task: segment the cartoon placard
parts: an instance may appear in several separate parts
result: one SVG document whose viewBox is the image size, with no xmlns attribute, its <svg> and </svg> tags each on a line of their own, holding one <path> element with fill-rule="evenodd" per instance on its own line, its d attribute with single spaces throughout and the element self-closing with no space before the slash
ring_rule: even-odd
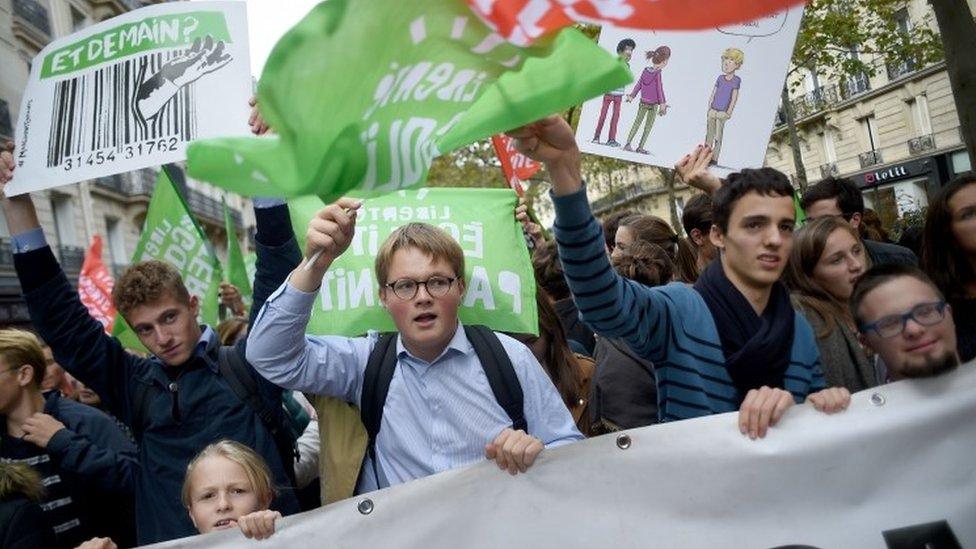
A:
<svg viewBox="0 0 976 549">
<path fill-rule="evenodd" d="M 577 130 L 577 141 L 584 152 L 640 163 L 670 168 L 697 144 L 708 143 L 714 148 L 714 172 L 722 174 L 748 167 L 760 167 L 763 163 L 791 54 L 804 8 L 800 6 L 749 22 L 701 31 L 679 32 L 640 31 L 604 26 L 598 43 L 628 63 L 634 76 L 632 83 L 584 103 Z"/>
<path fill-rule="evenodd" d="M 246 12 L 243 2 L 174 2 L 134 10 L 53 41 L 35 57 L 16 126 L 16 172 L 6 191 L 11 195 L 59 186 L 87 179 L 183 160 L 187 143 L 198 138 L 248 134 L 248 99 L 251 93 Z"/>
</svg>

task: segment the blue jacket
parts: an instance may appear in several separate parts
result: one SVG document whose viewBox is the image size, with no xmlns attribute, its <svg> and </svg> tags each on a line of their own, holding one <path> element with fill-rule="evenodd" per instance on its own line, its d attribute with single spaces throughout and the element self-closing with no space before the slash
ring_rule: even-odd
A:
<svg viewBox="0 0 976 549">
<path fill-rule="evenodd" d="M 49 246 L 15 255 L 15 264 L 32 320 L 40 335 L 50 346 L 58 363 L 100 395 L 108 411 L 132 427 L 133 396 L 137 384 L 154 385 L 162 390 L 149 392 L 153 400 L 146 406 L 148 422 L 138 440 L 140 469 L 136 481 L 136 509 L 138 542 L 146 544 L 197 534 L 179 498 L 186 469 L 190 460 L 208 444 L 226 438 L 240 442 L 253 449 L 267 461 L 278 487 L 288 487 L 290 483 L 272 435 L 254 411 L 236 396 L 217 370 L 217 343 L 211 342 L 187 362 L 173 390 L 162 365 L 156 361 L 131 355 L 90 316 L 55 259 Z M 252 320 L 268 295 L 284 281 L 301 256 L 294 238 L 279 247 L 262 246 L 259 225 L 257 274 L 255 278 Z M 273 411 L 281 413 L 281 390 L 257 375 L 261 396 Z M 298 511 L 298 503 L 293 491 L 283 489 L 271 507 L 287 515 Z M 290 225 L 287 206 L 275 207 L 278 222 Z"/>
<path fill-rule="evenodd" d="M 584 189 L 576 193 L 553 198 L 556 211 L 555 236 L 567 281 L 584 321 L 598 334 L 610 338 L 622 338 L 636 354 L 654 364 L 657 378 L 659 417 L 661 421 L 678 420 L 737 410 L 744 395 L 739 394 L 725 367 L 725 359 L 715 322 L 703 298 L 694 288 L 682 283 L 650 288 L 619 276 L 611 267 L 606 254 L 602 230 L 591 213 Z M 809 394 L 824 388 L 825 384 L 819 363 L 819 352 L 812 330 L 803 315 L 797 313 L 790 362 L 784 376 L 784 389 L 790 391 L 799 404 Z"/>
</svg>

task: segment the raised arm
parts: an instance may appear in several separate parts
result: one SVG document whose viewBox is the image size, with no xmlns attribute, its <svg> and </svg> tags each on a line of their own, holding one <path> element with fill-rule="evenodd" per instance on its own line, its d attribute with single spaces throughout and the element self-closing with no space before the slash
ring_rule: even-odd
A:
<svg viewBox="0 0 976 549">
<path fill-rule="evenodd" d="M 309 266 L 304 262 L 290 274 L 289 281 L 282 285 L 267 301 L 253 322 L 247 344 L 247 360 L 266 379 L 283 388 L 337 397 L 353 403 L 357 401 L 361 378 L 370 346 L 368 340 L 329 336 L 312 337 L 305 334 L 321 281 L 330 265 L 348 246 L 353 235 L 356 215 L 360 202 L 349 199 L 341 199 L 337 203 L 324 208 L 309 224 L 306 254 L 310 256 L 321 250 L 318 259 Z"/>
<path fill-rule="evenodd" d="M 668 309 L 662 294 L 619 276 L 611 267 L 605 248 L 602 229 L 590 210 L 580 173 L 580 155 L 571 129 L 561 117 L 552 116 L 510 132 L 520 152 L 545 164 L 551 178 L 556 215 L 554 231 L 567 282 L 583 318 L 596 332 L 609 337 L 623 337 L 635 351 L 653 361 L 658 360 L 666 350 L 665 325 L 668 321 Z"/>
<path fill-rule="evenodd" d="M 127 385 L 133 374 L 132 364 L 136 361 L 126 353 L 115 339 L 106 334 L 102 325 L 91 317 L 61 268 L 51 248 L 46 242 L 29 193 L 1 200 L 14 247 L 14 263 L 33 324 L 41 337 L 51 348 L 56 359 L 67 371 L 97 392 L 113 415 L 127 421 L 129 417 Z M 12 179 L 15 164 L 9 147 L 0 152 L 0 191 Z"/>
</svg>

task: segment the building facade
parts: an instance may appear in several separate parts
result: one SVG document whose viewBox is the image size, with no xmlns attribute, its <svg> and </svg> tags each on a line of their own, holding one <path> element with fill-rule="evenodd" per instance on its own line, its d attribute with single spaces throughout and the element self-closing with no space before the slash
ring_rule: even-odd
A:
<svg viewBox="0 0 976 549">
<path fill-rule="evenodd" d="M 798 132 L 800 153 L 809 184 L 829 176 L 850 178 L 862 189 L 867 207 L 875 209 L 886 227 L 891 228 L 905 215 L 925 208 L 932 194 L 958 174 L 971 170 L 944 61 L 924 66 L 911 61 L 889 64 L 878 58 L 864 55 L 861 60 L 873 67 L 876 74 L 827 81 L 814 70 L 801 69 L 790 82 L 790 100 Z M 781 107 L 766 156 L 766 164 L 795 177 L 796 168 L 785 119 Z M 897 24 L 905 29 L 918 25 L 928 25 L 937 30 L 930 6 L 924 0 L 911 0 L 897 14 Z"/>
<path fill-rule="evenodd" d="M 76 281 L 87 248 L 96 234 L 103 239 L 103 260 L 116 275 L 130 262 L 140 236 L 150 197 L 155 185 L 158 167 L 96 179 L 32 194 L 47 240 L 58 255 L 69 279 Z M 51 40 L 149 3 L 136 0 L 0 0 L 0 97 L 0 140 L 11 140 L 33 58 Z M 221 202 L 223 191 L 204 183 L 185 180 L 176 182 L 193 214 L 213 244 L 218 256 L 225 257 L 227 240 Z M 10 242 L 5 220 L 0 219 L 0 325 L 26 325 L 29 321 L 13 266 Z M 236 225 L 237 234 L 231 236 L 246 244 L 255 224 L 247 200 L 227 192 L 226 198 Z"/>
</svg>

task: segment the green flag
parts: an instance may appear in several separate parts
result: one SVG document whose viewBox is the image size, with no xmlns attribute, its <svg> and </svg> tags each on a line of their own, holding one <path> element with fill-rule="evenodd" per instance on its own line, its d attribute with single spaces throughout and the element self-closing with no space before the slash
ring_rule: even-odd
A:
<svg viewBox="0 0 976 549">
<path fill-rule="evenodd" d="M 521 229 L 513 215 L 518 196 L 510 189 L 423 188 L 418 190 L 402 191 L 366 200 L 357 217 L 356 235 L 348 250 L 333 263 L 324 278 L 308 329 L 312 334 L 356 336 L 370 330 L 395 331 L 392 319 L 380 304 L 374 270 L 375 255 L 381 244 L 395 228 L 411 221 L 421 221 L 443 228 L 459 242 L 465 255 L 466 289 L 460 312 L 461 322 L 468 324 L 485 324 L 494 330 L 538 334 L 538 316 L 535 298 L 535 280 L 529 255 Z M 293 227 L 300 240 L 304 240 L 307 223 L 324 204 L 316 197 L 304 197 L 288 201 Z"/>
<path fill-rule="evenodd" d="M 352 0 L 330 0 L 319 4 L 278 42 L 265 65 L 258 90 L 261 113 L 279 135 L 265 138 L 224 138 L 196 141 L 187 149 L 190 175 L 245 195 L 268 194 L 270 181 L 276 194 L 287 196 L 316 195 L 328 201 L 356 188 L 381 193 L 422 184 L 433 158 L 456 148 L 536 120 L 628 83 L 632 78 L 628 67 L 576 30 L 568 28 L 522 49 L 493 34 L 461 0 L 370 0 L 353 4 Z"/>
<path fill-rule="evenodd" d="M 220 264 L 203 232 L 191 215 L 185 202 L 164 170 L 159 175 L 147 212 L 143 231 L 131 263 L 155 259 L 169 263 L 178 269 L 191 296 L 197 296 L 200 301 L 200 320 L 204 323 L 215 324 L 218 316 L 218 291 L 222 276 Z M 118 315 L 112 332 L 126 347 L 146 351 L 122 317 Z"/>
<path fill-rule="evenodd" d="M 235 225 L 232 218 L 231 212 L 222 196 L 222 201 L 227 241 L 227 261 L 226 272 L 228 282 L 237 287 L 243 298 L 246 305 L 251 304 L 252 291 L 244 257 L 237 236 Z"/>
<path fill-rule="evenodd" d="M 793 194 L 794 210 L 795 208 L 796 227 L 799 228 L 804 224 L 806 219 L 805 210 L 803 209 L 798 191 L 794 188 Z"/>
</svg>

